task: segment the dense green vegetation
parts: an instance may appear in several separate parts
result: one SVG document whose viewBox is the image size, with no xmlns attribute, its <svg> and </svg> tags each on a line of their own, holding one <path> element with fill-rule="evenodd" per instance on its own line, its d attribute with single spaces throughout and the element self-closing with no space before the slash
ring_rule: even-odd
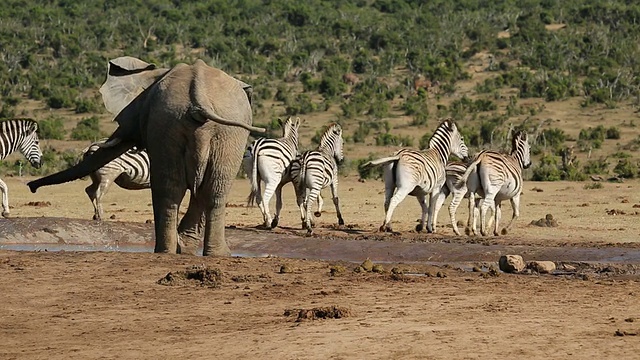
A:
<svg viewBox="0 0 640 360">
<path fill-rule="evenodd" d="M 309 114 L 333 109 L 339 121 L 361 124 L 348 138 L 355 143 L 369 141 L 381 145 L 425 145 L 425 139 L 398 136 L 387 125 L 397 115 L 412 116 L 411 126 L 431 126 L 431 119 L 446 116 L 477 119 L 479 126 L 461 129 L 473 146 L 482 146 L 506 139 L 509 118 L 524 114 L 534 115 L 540 110 L 519 105 L 518 99 L 533 98 L 556 101 L 580 95 L 584 107 L 600 104 L 614 108 L 621 102 L 639 99 L 640 47 L 640 4 L 622 0 L 567 1 L 547 0 L 352 0 L 332 1 L 310 0 L 213 0 L 191 1 L 151 0 L 133 1 L 5 0 L 0 10 L 0 37 L 2 60 L 0 64 L 0 117 L 14 116 L 23 98 L 40 100 L 52 109 L 68 108 L 89 117 L 103 110 L 96 90 L 104 79 L 107 59 L 122 55 L 134 56 L 165 67 L 200 58 L 254 85 L 256 110 L 266 122 L 278 116 Z M 491 62 L 484 71 L 496 74 L 474 88 L 478 98 L 463 97 L 447 106 L 427 107 L 425 89 L 413 89 L 417 75 L 439 84 L 436 97 L 455 94 L 458 82 L 469 77 L 463 64 L 480 52 L 490 54 Z M 73 134 L 60 134 L 61 126 L 52 118 L 43 128 L 51 138 L 89 139 L 103 134 L 87 121 Z M 537 137 L 536 150 L 557 156 L 564 140 L 555 129 L 545 129 L 550 132 Z M 620 135 L 604 130 L 604 140 L 600 133 L 580 135 L 579 146 L 584 149 Z M 496 105 L 502 89 L 517 89 L 506 107 Z M 282 105 L 276 112 L 264 104 L 272 101 Z M 564 27 L 551 32 L 544 26 L 563 23 Z M 525 123 L 518 126 L 533 128 L 533 124 Z"/>
</svg>

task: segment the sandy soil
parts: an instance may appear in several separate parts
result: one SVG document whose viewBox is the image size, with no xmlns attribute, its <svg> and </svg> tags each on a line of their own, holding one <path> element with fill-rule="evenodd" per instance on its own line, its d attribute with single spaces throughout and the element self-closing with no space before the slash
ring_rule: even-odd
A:
<svg viewBox="0 0 640 360">
<path fill-rule="evenodd" d="M 0 359 L 177 358 L 374 359 L 464 359 L 506 357 L 634 358 L 640 349 L 636 336 L 640 331 L 639 264 L 589 264 L 583 269 L 547 275 L 517 275 L 462 269 L 444 260 L 434 265 L 378 261 L 384 268 L 382 273 L 354 272 L 357 263 L 276 257 L 226 259 L 144 253 L 84 252 L 19 252 L 0 250 L 0 300 Z M 440 214 L 440 235 L 424 235 L 413 232 L 420 209 L 415 199 L 407 199 L 396 212 L 394 226 L 402 234 L 382 236 L 375 231 L 382 219 L 382 182 L 360 183 L 348 177 L 341 182 L 340 193 L 347 227 L 338 228 L 328 192 L 324 215 L 317 220 L 317 237 L 306 238 L 310 247 L 327 239 L 422 246 L 432 243 L 457 243 L 463 248 L 472 243 L 527 246 L 534 250 L 552 246 L 576 249 L 620 248 L 636 249 L 640 231 L 638 182 L 605 183 L 603 189 L 583 189 L 584 183 L 526 183 L 520 218 L 507 237 L 478 239 L 453 237 L 445 207 Z M 13 217 L 60 217 L 90 219 L 94 211 L 83 190 L 87 180 L 40 190 L 36 195 L 28 193 L 24 179 L 7 178 Z M 104 201 L 108 224 L 128 226 L 123 220 L 142 223 L 152 218 L 149 191 L 125 191 L 113 188 Z M 228 224 L 241 231 L 269 237 L 256 227 L 261 217 L 258 209 L 244 207 L 248 183 L 239 179 L 228 202 Z M 277 235 L 302 235 L 290 188 L 285 194 L 285 209 Z M 558 227 L 540 227 L 529 224 L 550 213 L 558 222 Z M 466 209 L 460 209 L 459 220 L 466 218 Z M 502 211 L 507 219 L 510 209 L 507 203 Z"/>
</svg>

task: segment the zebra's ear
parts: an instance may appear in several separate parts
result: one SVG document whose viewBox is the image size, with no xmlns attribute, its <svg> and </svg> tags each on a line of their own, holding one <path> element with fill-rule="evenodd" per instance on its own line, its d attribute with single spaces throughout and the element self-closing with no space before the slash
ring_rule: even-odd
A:
<svg viewBox="0 0 640 360">
<path fill-rule="evenodd" d="M 36 121 L 32 121 L 29 126 L 30 131 L 33 132 L 37 132 L 38 130 L 38 123 Z"/>
<path fill-rule="evenodd" d="M 284 128 L 284 124 L 281 118 L 277 118 L 277 120 L 279 124 L 280 127 L 283 128 Z"/>
</svg>

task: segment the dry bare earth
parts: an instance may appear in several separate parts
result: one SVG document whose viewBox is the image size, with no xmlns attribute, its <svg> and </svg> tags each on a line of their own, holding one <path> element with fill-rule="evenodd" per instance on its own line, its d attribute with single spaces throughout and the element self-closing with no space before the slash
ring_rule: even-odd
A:
<svg viewBox="0 0 640 360">
<path fill-rule="evenodd" d="M 468 358 L 568 356 L 578 358 L 634 358 L 640 349 L 635 335 L 640 331 L 640 291 L 633 265 L 600 267 L 599 271 L 566 276 L 489 274 L 457 270 L 455 265 L 383 264 L 385 273 L 356 273 L 351 270 L 358 264 L 342 263 L 344 270 L 331 277 L 330 268 L 337 262 L 278 258 L 230 258 L 222 259 L 137 253 L 65 252 L 24 252 L 0 251 L 1 296 L 0 325 L 0 358 L 177 358 L 324 358 L 347 359 L 376 358 L 424 358 L 453 359 Z M 640 229 L 634 206 L 640 203 L 636 181 L 619 184 L 605 183 L 603 189 L 585 190 L 582 183 L 526 183 L 521 218 L 507 238 L 489 239 L 486 243 L 546 246 L 635 247 Z M 420 209 L 415 199 L 408 199 L 397 209 L 395 227 L 404 234 L 379 236 L 375 231 L 382 218 L 382 182 L 372 181 L 363 184 L 349 178 L 342 180 L 340 193 L 348 229 L 334 229 L 335 213 L 329 200 L 324 215 L 318 220 L 319 238 L 308 238 L 311 247 L 323 238 L 338 237 L 366 242 L 366 238 L 394 243 L 465 242 L 445 226 L 440 235 L 420 235 L 411 233 Z M 23 184 L 27 179 L 9 178 L 13 217 L 56 216 L 89 219 L 93 210 L 82 189 L 89 183 L 81 181 L 41 190 L 33 196 Z M 142 222 L 152 218 L 149 191 L 127 192 L 114 187 L 105 199 L 106 217 L 116 215 L 115 219 Z M 227 223 L 253 231 L 260 218 L 259 209 L 243 207 L 248 188 L 247 180 L 238 180 L 229 202 Z M 208 281 L 173 279 L 170 287 L 156 283 L 170 272 L 176 274 L 194 266 L 220 270 L 221 278 L 204 278 Z M 299 234 L 299 217 L 289 188 L 286 193 L 282 234 Z M 328 308 L 338 306 L 340 318 L 296 320 L 300 309 Z M 527 224 L 552 213 L 560 226 L 548 229 Z M 389 271 L 393 266 L 412 275 L 394 275 Z M 440 225 L 448 224 L 446 209 L 440 213 Z M 511 211 L 506 204 L 505 219 Z M 467 215 L 461 208 L 460 220 Z"/>
</svg>

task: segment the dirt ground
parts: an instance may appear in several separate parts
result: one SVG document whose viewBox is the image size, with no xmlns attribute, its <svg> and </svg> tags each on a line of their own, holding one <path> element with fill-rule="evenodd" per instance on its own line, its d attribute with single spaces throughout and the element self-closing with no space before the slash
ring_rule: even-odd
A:
<svg viewBox="0 0 640 360">
<path fill-rule="evenodd" d="M 381 181 L 358 182 L 348 177 L 340 183 L 341 204 L 347 227 L 337 227 L 333 206 L 327 191 L 323 215 L 317 220 L 316 237 L 301 238 L 315 254 L 321 253 L 328 239 L 362 245 L 359 259 L 353 261 L 317 260 L 277 256 L 261 257 L 212 258 L 146 253 L 67 251 L 0 251 L 0 359 L 132 358 L 299 359 L 466 359 L 506 357 L 634 358 L 640 349 L 636 336 L 640 333 L 639 262 L 622 258 L 617 264 L 578 262 L 565 266 L 556 258 L 536 259 L 556 261 L 561 268 L 553 274 L 508 274 L 488 270 L 500 254 L 488 250 L 504 245 L 526 247 L 532 250 L 637 249 L 640 230 L 640 182 L 604 183 L 602 189 L 584 189 L 585 183 L 526 183 L 522 200 L 521 217 L 507 237 L 477 239 L 453 236 L 445 206 L 439 215 L 439 235 L 416 234 L 413 230 L 420 209 L 413 197 L 404 201 L 394 216 L 394 227 L 400 235 L 380 235 L 376 230 L 383 218 Z M 28 193 L 26 178 L 8 178 L 12 218 L 55 217 L 90 219 L 94 211 L 83 190 L 89 181 L 80 181 Z M 401 246 L 426 247 L 433 244 L 457 244 L 462 249 L 480 244 L 488 249 L 474 271 L 444 257 L 430 264 L 374 258 L 380 272 L 354 271 L 358 264 L 371 255 L 366 244 L 389 244 L 390 253 Z M 234 230 L 282 241 L 277 237 L 303 235 L 290 188 L 285 192 L 285 207 L 280 227 L 273 236 L 255 227 L 262 219 L 258 209 L 244 207 L 249 182 L 238 180 L 228 201 L 227 224 Z M 104 198 L 106 223 L 128 227 L 122 221 L 142 223 L 152 219 L 149 191 L 127 191 L 115 188 Z M 542 227 L 530 224 L 552 213 L 558 227 Z M 457 219 L 464 220 L 467 214 L 464 201 Z M 512 210 L 505 203 L 502 219 L 508 219 Z M 0 222 L 0 228 L 8 226 L 9 220 Z"/>
</svg>

